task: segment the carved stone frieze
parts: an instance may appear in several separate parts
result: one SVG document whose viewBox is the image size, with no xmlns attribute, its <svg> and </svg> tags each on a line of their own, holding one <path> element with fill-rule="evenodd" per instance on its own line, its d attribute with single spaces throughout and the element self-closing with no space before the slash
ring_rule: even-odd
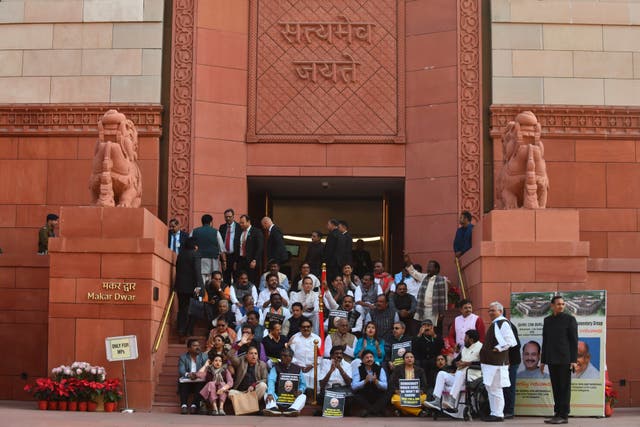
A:
<svg viewBox="0 0 640 427">
<path fill-rule="evenodd" d="M 334 0 L 299 2 L 284 0 L 251 0 L 247 142 L 404 142 L 404 3 L 396 0 Z"/>
<path fill-rule="evenodd" d="M 527 110 L 532 111 L 536 116 L 542 128 L 542 137 L 590 139 L 588 138 L 626 139 L 640 137 L 640 107 L 568 106 L 556 105 L 552 106 L 536 105 L 492 105 L 491 110 L 491 134 L 493 138 L 500 137 L 506 126 L 520 111 Z"/>
<path fill-rule="evenodd" d="M 79 105 L 75 104 L 18 104 L 0 106 L 0 135 L 7 136 L 15 135 L 20 136 L 67 135 L 82 136 L 98 136 L 98 124 L 107 110 L 116 109 L 125 115 L 134 123 L 140 136 L 154 136 L 159 137 L 161 133 L 161 118 L 162 107 L 158 105 L 101 104 Z"/>
<path fill-rule="evenodd" d="M 195 63 L 194 48 L 195 26 L 195 0 L 175 0 L 173 4 L 172 42 L 170 112 L 169 184 L 168 211 L 169 218 L 177 218 L 183 228 L 190 229 L 190 216 L 192 185 L 192 143 L 193 79 Z"/>
<path fill-rule="evenodd" d="M 459 156 L 458 177 L 459 211 L 468 210 L 477 220 L 482 212 L 482 106 L 481 77 L 481 19 L 480 0 L 458 0 L 458 101 L 459 133 L 458 152 Z"/>
</svg>

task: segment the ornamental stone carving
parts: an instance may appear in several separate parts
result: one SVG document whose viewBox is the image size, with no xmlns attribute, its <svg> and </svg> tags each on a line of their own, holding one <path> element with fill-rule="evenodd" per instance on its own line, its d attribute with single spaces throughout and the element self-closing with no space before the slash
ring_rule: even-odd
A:
<svg viewBox="0 0 640 427">
<path fill-rule="evenodd" d="M 127 119 L 125 115 L 115 110 L 108 110 L 98 123 L 99 137 L 95 148 L 92 171 L 89 186 L 92 198 L 92 204 L 105 207 L 141 207 L 142 188 L 141 172 L 138 163 L 138 134 L 135 126 L 132 121 Z"/>
<path fill-rule="evenodd" d="M 514 121 L 508 123 L 502 137 L 503 153 L 503 165 L 497 182 L 498 208 L 505 209 L 514 209 L 523 207 L 529 209 L 542 208 L 546 207 L 549 184 L 544 157 L 544 146 L 541 140 L 541 127 L 535 115 L 528 110 L 517 115 Z"/>
<path fill-rule="evenodd" d="M 404 98 L 404 3 L 393 0 L 306 0 L 293 2 L 288 0 L 251 0 L 247 142 L 310 142 L 314 143 L 351 142 L 401 143 L 405 141 Z"/>
</svg>

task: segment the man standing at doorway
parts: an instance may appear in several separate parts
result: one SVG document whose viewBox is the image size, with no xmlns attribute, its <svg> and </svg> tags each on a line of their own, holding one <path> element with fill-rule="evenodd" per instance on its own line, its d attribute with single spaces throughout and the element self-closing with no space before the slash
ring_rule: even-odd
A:
<svg viewBox="0 0 640 427">
<path fill-rule="evenodd" d="M 567 424 L 570 410 L 571 372 L 576 370 L 577 362 L 578 338 L 576 318 L 564 312 L 565 302 L 562 296 L 556 294 L 551 300 L 552 314 L 544 318 L 542 342 L 542 354 L 540 368 L 540 372 L 544 372 L 544 366 L 548 365 L 554 400 L 554 416 L 544 422 L 548 424 Z"/>
<path fill-rule="evenodd" d="M 352 238 L 348 231 L 348 223 L 344 220 L 339 220 L 338 225 L 338 229 L 340 233 L 340 236 L 338 248 L 338 266 L 341 270 L 345 264 L 351 264 L 352 262 L 353 239 Z"/>
<path fill-rule="evenodd" d="M 252 226 L 250 218 L 246 215 L 240 215 L 239 224 L 242 230 L 238 248 L 238 258 L 236 271 L 246 271 L 248 275 L 250 282 L 255 284 L 259 283 L 259 279 L 261 271 L 262 256 L 264 239 L 261 231 Z"/>
<path fill-rule="evenodd" d="M 283 234 L 279 227 L 275 225 L 270 217 L 264 217 L 261 222 L 263 228 L 267 234 L 267 260 L 275 260 L 280 265 L 281 265 L 288 260 L 288 256 L 285 245 Z"/>
<path fill-rule="evenodd" d="M 240 226 L 234 219 L 235 213 L 231 208 L 224 211 L 224 223 L 219 226 L 219 231 L 224 240 L 224 247 L 223 252 L 226 257 L 226 268 L 223 269 L 223 274 L 224 282 L 228 284 L 232 284 L 232 277 L 234 274 L 233 268 L 237 261 L 237 249 L 240 243 L 240 237 L 241 233 Z"/>
<path fill-rule="evenodd" d="M 308 246 L 304 262 L 309 264 L 310 271 L 314 276 L 319 277 L 321 276 L 321 266 L 323 259 L 324 245 L 321 240 L 322 238 L 322 233 L 318 231 L 313 231 L 311 234 L 311 241 Z"/>
<path fill-rule="evenodd" d="M 339 243 L 341 235 L 338 229 L 338 221 L 335 219 L 330 219 L 327 224 L 328 233 L 325 244 L 324 251 L 324 262 L 326 263 L 327 271 L 327 277 L 332 278 L 341 273 L 339 269 L 338 256 Z"/>
<path fill-rule="evenodd" d="M 196 243 L 201 259 L 201 265 L 203 281 L 206 284 L 214 271 L 220 271 L 219 259 L 221 259 L 224 265 L 226 257 L 223 251 L 224 243 L 220 234 L 212 225 L 213 218 L 210 214 L 206 214 L 201 217 L 202 226 L 195 228 L 192 232 L 192 236 Z"/>
</svg>

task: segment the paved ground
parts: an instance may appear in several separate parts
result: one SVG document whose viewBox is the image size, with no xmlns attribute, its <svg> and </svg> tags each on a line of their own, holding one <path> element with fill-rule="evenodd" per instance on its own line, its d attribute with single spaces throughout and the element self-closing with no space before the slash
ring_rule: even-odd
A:
<svg viewBox="0 0 640 427">
<path fill-rule="evenodd" d="M 181 425 L 209 427 L 213 425 L 247 427 L 283 427 L 304 425 L 304 427 L 357 427 L 366 423 L 368 427 L 389 427 L 421 425 L 427 423 L 434 426 L 438 424 L 449 426 L 457 425 L 464 426 L 481 426 L 496 425 L 482 422 L 463 422 L 448 420 L 434 421 L 430 418 L 367 418 L 351 417 L 337 420 L 333 420 L 317 417 L 285 418 L 251 417 L 236 417 L 232 416 L 218 417 L 191 415 L 186 416 L 160 413 L 145 413 L 139 412 L 132 414 L 108 413 L 78 413 L 51 411 L 37 411 L 35 402 L 0 401 L 0 427 L 55 427 L 59 426 L 70 427 L 95 427 L 140 426 L 147 427 Z M 586 418 L 570 419 L 569 426 L 628 427 L 640 427 L 640 408 L 623 409 L 618 407 L 613 417 L 604 419 Z M 499 425 L 521 426 L 526 425 L 545 426 L 542 418 L 532 417 L 519 417 Z"/>
</svg>

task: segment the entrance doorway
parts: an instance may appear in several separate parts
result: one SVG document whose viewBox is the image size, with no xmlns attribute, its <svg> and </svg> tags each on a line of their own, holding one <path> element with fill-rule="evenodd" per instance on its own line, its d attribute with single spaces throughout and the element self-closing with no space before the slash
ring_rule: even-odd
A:
<svg viewBox="0 0 640 427">
<path fill-rule="evenodd" d="M 265 215 L 272 217 L 275 223 L 284 231 L 286 244 L 291 256 L 289 262 L 281 268 L 284 274 L 298 275 L 300 264 L 304 261 L 311 232 L 316 230 L 326 234 L 326 225 L 329 218 L 347 221 L 354 243 L 361 238 L 364 242 L 364 248 L 370 253 L 372 260 L 380 259 L 384 261 L 387 271 L 393 274 L 398 272 L 402 267 L 402 251 L 404 244 L 404 178 L 308 177 L 248 177 L 249 213 L 255 224 Z"/>
</svg>

